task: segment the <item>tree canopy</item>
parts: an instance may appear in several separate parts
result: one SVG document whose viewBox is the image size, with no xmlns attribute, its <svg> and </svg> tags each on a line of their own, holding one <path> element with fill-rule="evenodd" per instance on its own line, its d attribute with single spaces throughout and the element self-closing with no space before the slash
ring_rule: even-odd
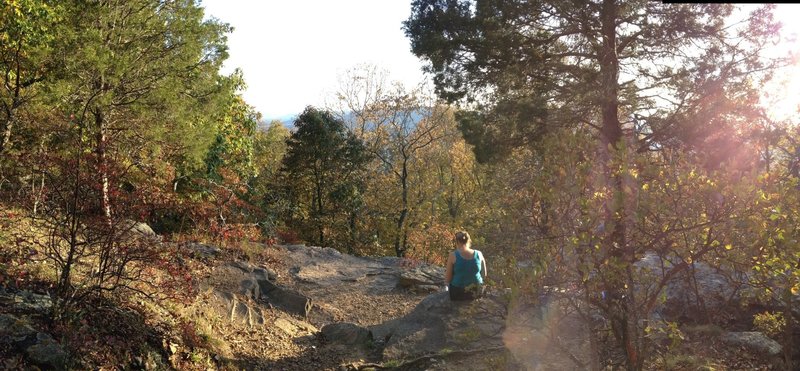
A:
<svg viewBox="0 0 800 371">
<path fill-rule="evenodd" d="M 439 96 L 449 101 L 464 103 L 464 110 L 459 119 L 463 131 L 483 159 L 494 152 L 508 153 L 507 148 L 535 140 L 554 127 L 592 126 L 609 143 L 616 145 L 626 131 L 639 151 L 686 145 L 697 148 L 709 137 L 755 115 L 753 111 L 741 109 L 757 104 L 756 82 L 765 76 L 761 73 L 777 63 L 762 57 L 762 50 L 778 36 L 769 6 L 749 14 L 739 25 L 726 22 L 733 14 L 734 6 L 727 4 L 664 4 L 648 1 L 587 1 L 579 4 L 560 1 L 509 1 L 419 0 L 412 3 L 412 15 L 404 24 L 413 52 L 428 63 L 426 70 L 432 74 Z"/>
</svg>

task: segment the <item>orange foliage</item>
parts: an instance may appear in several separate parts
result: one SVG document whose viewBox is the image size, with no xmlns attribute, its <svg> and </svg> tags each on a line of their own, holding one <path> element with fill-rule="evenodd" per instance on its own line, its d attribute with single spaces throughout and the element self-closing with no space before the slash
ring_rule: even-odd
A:
<svg viewBox="0 0 800 371">
<path fill-rule="evenodd" d="M 408 240 L 409 248 L 406 254 L 406 258 L 420 260 L 429 263 L 439 265 L 444 265 L 446 261 L 448 253 L 454 249 L 453 241 L 454 235 L 454 229 L 450 226 L 438 223 L 434 223 L 423 229 L 409 231 Z"/>
<path fill-rule="evenodd" d="M 291 244 L 289 245 L 298 244 L 302 242 L 299 236 L 296 232 L 290 229 L 282 228 L 276 229 L 277 240 L 285 244 Z"/>
</svg>

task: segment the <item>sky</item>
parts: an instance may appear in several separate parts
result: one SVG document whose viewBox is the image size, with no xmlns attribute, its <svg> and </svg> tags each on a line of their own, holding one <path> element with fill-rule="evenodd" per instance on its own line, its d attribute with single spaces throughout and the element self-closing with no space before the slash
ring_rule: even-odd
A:
<svg viewBox="0 0 800 371">
<path fill-rule="evenodd" d="M 411 0 L 202 0 L 206 13 L 234 26 L 234 31 L 228 35 L 229 57 L 223 68 L 223 73 L 230 73 L 235 68 L 242 68 L 248 87 L 242 96 L 261 113 L 265 121 L 298 114 L 308 105 L 323 106 L 326 95 L 336 90 L 338 76 L 359 64 L 367 63 L 376 65 L 389 71 L 390 78 L 411 86 L 423 80 L 422 64 L 410 51 L 410 45 L 401 28 L 402 22 L 409 17 Z"/>
<path fill-rule="evenodd" d="M 391 79 L 411 86 L 423 81 L 422 62 L 410 52 L 410 44 L 402 30 L 402 22 L 409 17 L 411 0 L 201 0 L 208 16 L 212 16 L 234 27 L 234 31 L 228 35 L 229 57 L 223 68 L 223 74 L 240 68 L 248 85 L 242 96 L 259 111 L 266 122 L 276 119 L 288 120 L 309 105 L 324 107 L 326 98 L 337 89 L 339 75 L 359 64 L 369 63 L 389 71 Z M 787 80 L 785 85 L 773 89 L 772 104 L 778 116 L 795 112 L 800 99 L 800 67 L 796 66 L 776 75 Z M 784 34 L 800 33 L 800 4 L 779 4 L 775 16 L 784 23 Z M 800 51 L 800 42 L 794 42 L 791 46 L 783 45 L 780 49 Z"/>
</svg>

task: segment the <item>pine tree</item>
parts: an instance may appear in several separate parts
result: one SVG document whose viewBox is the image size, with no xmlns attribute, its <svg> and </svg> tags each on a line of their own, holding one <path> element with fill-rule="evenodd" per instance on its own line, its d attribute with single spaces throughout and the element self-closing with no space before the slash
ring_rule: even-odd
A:
<svg viewBox="0 0 800 371">
<path fill-rule="evenodd" d="M 361 201 L 363 169 L 369 159 L 362 141 L 347 131 L 343 122 L 337 119 L 329 112 L 309 107 L 293 122 L 296 129 L 287 141 L 287 150 L 281 169 L 285 176 L 289 199 L 293 201 L 295 209 L 291 216 L 290 224 L 294 225 L 306 239 L 322 246 L 341 247 L 350 238 L 341 236 L 336 227 L 344 225 L 349 229 L 343 236 L 350 236 L 355 223 L 342 220 L 351 217 L 350 213 L 357 209 Z"/>
</svg>

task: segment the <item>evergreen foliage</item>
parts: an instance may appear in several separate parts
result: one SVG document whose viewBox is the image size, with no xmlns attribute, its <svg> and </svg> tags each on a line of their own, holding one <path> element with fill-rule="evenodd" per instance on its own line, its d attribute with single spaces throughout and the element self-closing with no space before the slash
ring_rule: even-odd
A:
<svg viewBox="0 0 800 371">
<path fill-rule="evenodd" d="M 296 130 L 287 140 L 287 149 L 281 169 L 286 178 L 287 195 L 292 202 L 293 208 L 288 222 L 302 232 L 305 239 L 323 246 L 345 247 L 349 233 L 345 234 L 338 230 L 338 226 L 345 225 L 352 230 L 353 224 L 344 221 L 360 206 L 363 189 L 363 169 L 369 158 L 362 141 L 346 130 L 343 122 L 335 118 L 330 112 L 309 107 L 294 122 Z"/>
</svg>

